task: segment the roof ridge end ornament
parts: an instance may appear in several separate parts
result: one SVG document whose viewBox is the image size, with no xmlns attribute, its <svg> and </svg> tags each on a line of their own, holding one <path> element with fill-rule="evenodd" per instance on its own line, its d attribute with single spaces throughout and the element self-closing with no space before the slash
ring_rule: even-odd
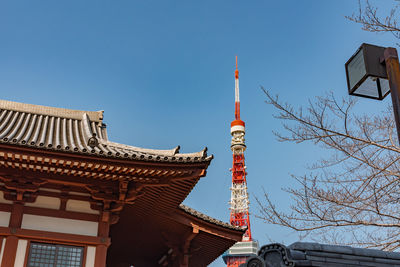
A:
<svg viewBox="0 0 400 267">
<path fill-rule="evenodd" d="M 99 145 L 99 142 L 96 136 L 96 133 L 94 133 L 91 135 L 93 136 L 88 139 L 88 143 L 87 143 L 89 147 L 91 147 L 93 149 Z"/>
<path fill-rule="evenodd" d="M 99 120 L 101 120 L 102 121 L 104 117 L 104 110 L 99 110 L 96 112 L 98 112 L 100 116 L 99 115 Z"/>
<path fill-rule="evenodd" d="M 208 147 L 206 147 L 201 151 L 203 155 L 202 156 L 203 158 L 207 157 L 207 155 Z"/>
<path fill-rule="evenodd" d="M 174 150 L 173 155 L 179 154 L 180 152 L 180 147 L 181 149 L 180 145 L 179 145 L 175 147 Z"/>
</svg>

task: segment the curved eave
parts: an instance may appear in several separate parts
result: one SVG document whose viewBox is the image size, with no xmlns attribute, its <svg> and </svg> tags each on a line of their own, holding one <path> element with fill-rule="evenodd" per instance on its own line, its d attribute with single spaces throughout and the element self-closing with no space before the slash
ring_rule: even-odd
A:
<svg viewBox="0 0 400 267">
<path fill-rule="evenodd" d="M 59 155 L 63 155 L 78 156 L 91 159 L 112 159 L 118 162 L 141 162 L 161 164 L 165 163 L 166 164 L 170 163 L 177 164 L 189 164 L 204 163 L 208 164 L 213 160 L 213 155 L 205 155 L 201 157 L 198 156 L 198 153 L 186 154 L 177 154 L 170 156 L 140 152 L 131 152 L 131 154 L 114 153 L 112 154 L 96 153 L 96 151 L 75 151 L 59 149 L 55 148 L 43 147 L 27 145 L 0 140 L 0 146 L 9 147 L 15 147 L 18 149 L 33 151 L 42 152 Z"/>
<path fill-rule="evenodd" d="M 198 212 L 186 206 L 182 206 L 176 205 L 167 209 L 163 206 L 158 206 L 168 198 L 157 198 L 156 205 L 147 200 L 143 201 L 139 200 L 136 204 L 126 208 L 121 212 L 119 224 L 111 227 L 111 235 L 113 242 L 109 250 L 109 254 L 107 260 L 109 266 L 126 266 L 130 265 L 141 266 L 162 266 L 162 260 L 168 257 L 169 253 L 175 249 L 175 245 L 179 247 L 187 243 L 190 252 L 189 266 L 198 267 L 207 266 L 238 241 L 240 241 L 245 230 L 234 227 Z M 166 191 L 160 192 L 160 196 L 165 196 L 169 194 Z M 192 233 L 194 233 L 188 244 L 186 239 Z M 140 246 L 134 245 L 140 242 Z M 133 216 L 133 214 L 139 215 L 141 216 Z"/>
<path fill-rule="evenodd" d="M 231 229 L 240 232 L 242 236 L 245 232 L 247 228 L 237 227 L 230 224 L 211 217 L 198 211 L 187 206 L 183 204 L 180 204 L 179 207 L 181 210 L 188 214 L 206 222 L 228 229 Z M 240 238 L 239 240 L 236 241 L 240 241 Z"/>
</svg>

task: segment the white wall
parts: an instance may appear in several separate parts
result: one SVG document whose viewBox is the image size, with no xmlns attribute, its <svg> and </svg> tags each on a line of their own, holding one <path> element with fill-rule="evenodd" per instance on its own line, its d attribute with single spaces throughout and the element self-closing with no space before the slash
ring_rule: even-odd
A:
<svg viewBox="0 0 400 267">
<path fill-rule="evenodd" d="M 74 200 L 71 199 L 67 201 L 66 206 L 66 210 L 68 211 L 72 211 L 86 213 L 95 214 L 99 214 L 99 211 L 91 209 L 90 204 L 91 203 L 86 201 Z"/>
<path fill-rule="evenodd" d="M 4 227 L 8 227 L 9 226 L 9 222 L 11 214 L 12 213 L 8 212 L 0 211 L 0 226 Z"/>
<path fill-rule="evenodd" d="M 33 203 L 25 203 L 25 206 L 36 207 L 52 209 L 59 209 L 60 207 L 61 202 L 59 198 L 43 196 L 38 196 L 35 202 Z"/>
<path fill-rule="evenodd" d="M 18 244 L 16 256 L 15 263 L 14 262 L 14 267 L 24 267 L 26 253 L 28 241 L 20 239 L 18 242 Z"/>
<path fill-rule="evenodd" d="M 14 202 L 4 199 L 4 192 L 2 191 L 0 191 L 0 203 L 12 204 Z"/>
<path fill-rule="evenodd" d="M 87 246 L 86 262 L 85 267 L 94 267 L 95 259 L 96 247 L 90 246 L 88 248 Z"/>
<path fill-rule="evenodd" d="M 98 226 L 97 222 L 84 221 L 80 220 L 68 219 L 43 216 L 24 214 L 21 228 L 24 229 L 40 230 L 45 231 L 64 233 L 84 235 L 93 236 L 97 236 Z"/>
</svg>

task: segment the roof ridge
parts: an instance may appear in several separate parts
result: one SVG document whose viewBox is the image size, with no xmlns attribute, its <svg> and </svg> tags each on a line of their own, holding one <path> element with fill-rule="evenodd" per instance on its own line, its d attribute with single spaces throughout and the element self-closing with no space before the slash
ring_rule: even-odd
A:
<svg viewBox="0 0 400 267">
<path fill-rule="evenodd" d="M 0 109 L 10 110 L 19 112 L 36 114 L 40 115 L 44 115 L 58 117 L 82 120 L 83 115 L 86 113 L 89 117 L 91 121 L 99 122 L 103 120 L 103 110 L 99 111 L 86 111 L 69 109 L 61 108 L 30 104 L 23 103 L 5 100 L 0 100 Z"/>
<path fill-rule="evenodd" d="M 170 149 L 158 149 L 144 148 L 115 142 L 108 140 L 100 139 L 99 142 L 104 145 L 118 148 L 128 150 L 132 150 L 136 152 L 147 153 L 156 155 L 160 155 L 182 157 L 188 157 L 207 158 L 207 147 L 202 150 L 197 152 L 185 153 L 179 153 L 180 146 Z"/>
<path fill-rule="evenodd" d="M 176 147 L 172 149 L 154 149 L 138 147 L 130 145 L 123 144 L 115 142 L 108 140 L 100 140 L 100 143 L 108 146 L 112 146 L 117 147 L 122 149 L 133 150 L 137 152 L 147 153 L 154 154 L 159 154 L 168 156 L 172 156 L 176 154 L 175 153 L 177 149 L 177 147 Z"/>
<path fill-rule="evenodd" d="M 199 152 L 179 154 L 179 146 L 171 149 L 164 150 L 143 148 L 116 143 L 108 140 L 105 126 L 102 122 L 103 116 L 103 111 L 84 111 L 49 107 L 15 102 L 4 100 L 0 100 L 0 144 L 9 143 L 18 145 L 57 150 L 67 152 L 86 153 L 94 155 L 143 161 L 163 162 L 184 163 L 208 163 L 212 160 L 213 156 L 207 156 L 207 148 Z"/>
</svg>

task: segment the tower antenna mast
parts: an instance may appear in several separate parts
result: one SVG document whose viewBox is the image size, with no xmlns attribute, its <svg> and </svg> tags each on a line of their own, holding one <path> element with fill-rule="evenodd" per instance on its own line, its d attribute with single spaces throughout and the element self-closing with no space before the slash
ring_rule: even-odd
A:
<svg viewBox="0 0 400 267">
<path fill-rule="evenodd" d="M 231 123 L 231 148 L 233 155 L 232 178 L 230 210 L 230 224 L 237 227 L 246 228 L 246 231 L 243 236 L 242 241 L 237 243 L 229 249 L 227 253 L 223 258 L 228 267 L 237 267 L 241 264 L 246 262 L 247 258 L 257 253 L 258 247 L 258 243 L 252 239 L 250 224 L 249 209 L 249 201 L 247 189 L 245 158 L 244 151 L 246 150 L 245 139 L 245 124 L 240 117 L 240 106 L 239 83 L 239 73 L 237 59 L 236 55 L 235 84 L 235 119 Z"/>
<path fill-rule="evenodd" d="M 230 210 L 230 224 L 248 229 L 243 237 L 243 241 L 251 241 L 251 234 L 249 214 L 249 202 L 247 188 L 245 159 L 244 152 L 246 148 L 245 141 L 245 123 L 240 118 L 240 106 L 239 83 L 239 73 L 237 59 L 236 55 L 235 84 L 235 119 L 231 124 L 231 133 L 232 137 L 231 142 L 231 149 L 233 153 L 232 180 Z"/>
</svg>

